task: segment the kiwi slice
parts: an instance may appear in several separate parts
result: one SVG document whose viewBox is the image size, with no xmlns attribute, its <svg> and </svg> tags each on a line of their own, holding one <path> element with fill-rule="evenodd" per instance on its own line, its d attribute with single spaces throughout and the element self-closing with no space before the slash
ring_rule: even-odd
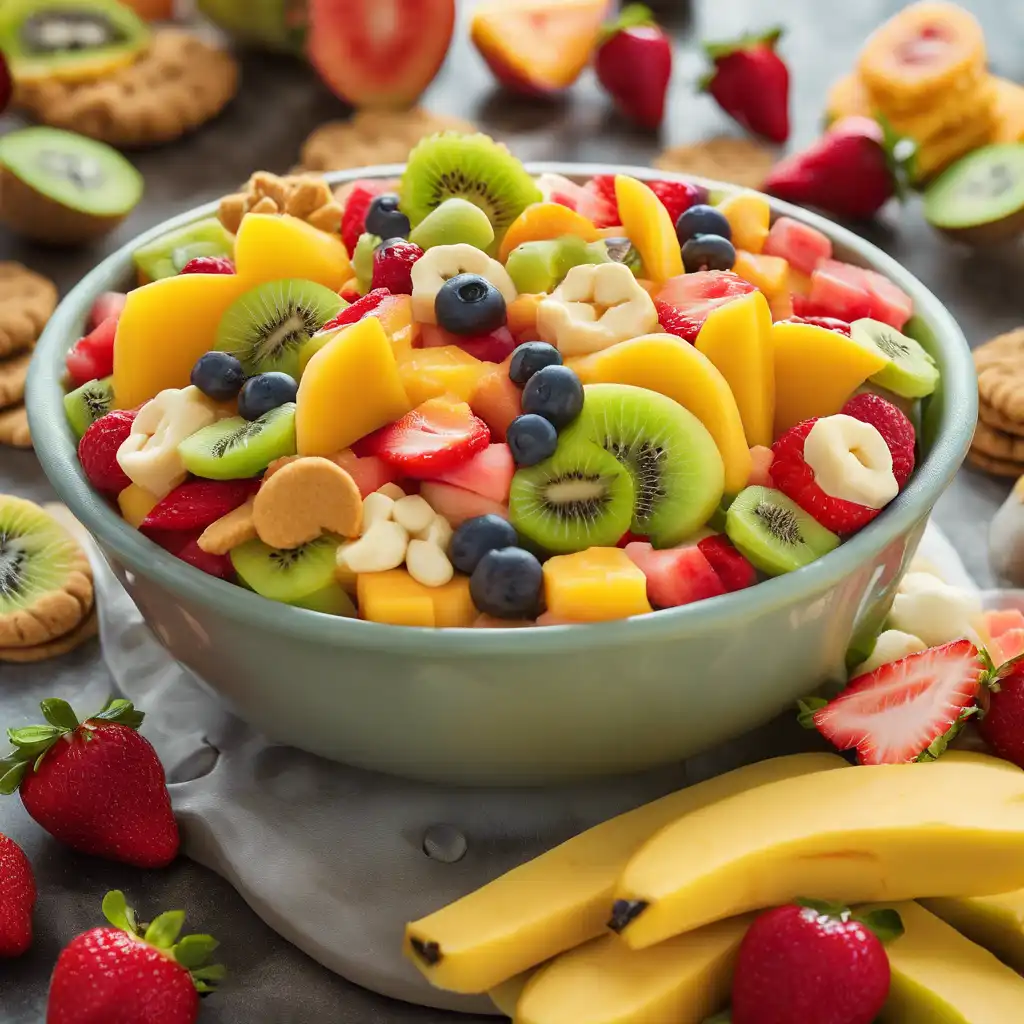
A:
<svg viewBox="0 0 1024 1024">
<path fill-rule="evenodd" d="M 586 243 L 576 236 L 568 235 L 557 239 L 526 242 L 515 248 L 507 257 L 506 269 L 520 293 L 536 294 L 552 292 L 574 266 L 610 262 L 608 252 L 603 242 Z"/>
<path fill-rule="evenodd" d="M 357 617 L 357 611 L 351 597 L 337 582 L 333 581 L 324 588 L 298 601 L 293 602 L 296 606 L 325 614 L 346 617 Z"/>
<path fill-rule="evenodd" d="M 0 217 L 15 233 L 40 242 L 57 245 L 77 244 L 97 238 L 113 230 L 140 201 L 143 191 L 143 177 L 119 152 L 106 144 L 58 129 L 39 126 L 11 132 L 0 139 Z"/>
<path fill-rule="evenodd" d="M 359 236 L 352 258 L 352 269 L 356 277 L 361 293 L 365 294 L 370 290 L 372 282 L 374 254 L 376 249 L 382 242 L 381 237 L 368 233 L 364 233 Z"/>
<path fill-rule="evenodd" d="M 462 198 L 450 198 L 443 202 L 422 220 L 409 236 L 409 240 L 424 250 L 440 245 L 467 244 L 486 251 L 494 240 L 494 230 L 487 216 L 481 208 Z"/>
<path fill-rule="evenodd" d="M 710 519 L 724 494 L 724 467 L 720 453 L 707 429 L 693 414 L 670 398 L 643 388 L 619 384 L 586 385 L 582 415 L 562 434 L 559 444 L 568 439 L 584 438 L 599 445 L 616 457 L 632 476 L 635 484 L 635 503 L 630 531 L 648 537 L 656 548 L 665 548 L 680 543 Z"/>
<path fill-rule="evenodd" d="M 614 237 L 606 239 L 601 243 L 593 243 L 604 245 L 607 257 L 610 261 L 621 263 L 627 266 L 636 277 L 640 278 L 644 277 L 644 270 L 641 256 L 628 237 Z"/>
<path fill-rule="evenodd" d="M 146 24 L 128 5 L 112 0 L 5 0 L 0 5 L 0 49 L 6 56 L 14 78 L 21 85 L 54 80 L 82 81 L 98 78 L 132 62 L 150 42 L 150 31 Z"/>
<path fill-rule="evenodd" d="M 239 417 L 226 418 L 200 430 L 179 444 L 178 451 L 186 468 L 196 476 L 219 480 L 242 479 L 253 477 L 264 471 L 275 459 L 296 454 L 295 403 L 285 403 L 251 422 Z"/>
<path fill-rule="evenodd" d="M 114 407 L 113 377 L 109 377 L 98 380 L 90 381 L 64 396 L 64 403 L 67 419 L 77 437 L 81 438 L 92 423 L 103 416 Z"/>
<path fill-rule="evenodd" d="M 726 534 L 739 551 L 758 569 L 772 577 L 804 567 L 839 546 L 840 538 L 817 522 L 781 491 L 753 485 L 745 489 L 733 500 L 726 517 Z"/>
<path fill-rule="evenodd" d="M 553 456 L 530 468 L 517 470 L 513 478 L 509 502 L 510 520 L 522 538 L 551 553 L 572 553 L 593 546 L 614 546 L 628 529 L 633 513 L 635 495 L 633 479 L 616 458 L 584 438 L 569 438 L 563 435 Z"/>
<path fill-rule="evenodd" d="M 501 239 L 509 226 L 528 205 L 542 201 L 540 190 L 520 162 L 505 147 L 484 134 L 465 135 L 448 131 L 425 138 L 410 153 L 400 186 L 401 208 L 414 228 L 449 198 L 462 198 L 479 207 L 487 216 L 497 240 Z"/>
<path fill-rule="evenodd" d="M 232 258 L 234 248 L 234 238 L 216 217 L 206 219 L 162 236 L 135 251 L 133 259 L 141 284 L 177 275 L 191 260 L 201 257 Z"/>
<path fill-rule="evenodd" d="M 329 320 L 341 312 L 343 301 L 338 294 L 315 282 L 297 279 L 286 279 L 260 285 L 242 294 L 225 312 L 219 324 L 215 348 L 230 353 L 240 360 L 248 376 L 271 371 L 285 372 L 297 380 L 300 375 L 300 348 Z"/>
<path fill-rule="evenodd" d="M 872 319 L 861 319 L 851 324 L 851 339 L 866 349 L 875 350 L 887 358 L 887 364 L 870 378 L 873 383 L 905 398 L 921 398 L 932 394 L 939 381 L 939 370 L 933 358 L 919 343 L 886 324 Z"/>
<path fill-rule="evenodd" d="M 926 190 L 924 196 L 924 215 L 931 225 L 958 240 L 974 245 L 988 245 L 1016 236 L 1024 229 L 1024 143 L 1008 143 L 981 147 L 946 169 Z"/>
<path fill-rule="evenodd" d="M 265 598 L 289 604 L 299 604 L 305 601 L 322 599 L 323 592 L 333 584 L 336 564 L 337 539 L 324 536 L 292 550 L 277 550 L 257 539 L 247 542 L 230 551 L 231 561 L 238 575 L 248 587 Z"/>
</svg>

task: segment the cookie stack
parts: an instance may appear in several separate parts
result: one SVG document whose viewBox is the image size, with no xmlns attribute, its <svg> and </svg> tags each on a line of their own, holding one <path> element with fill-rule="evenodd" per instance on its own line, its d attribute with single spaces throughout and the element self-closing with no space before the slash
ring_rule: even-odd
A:
<svg viewBox="0 0 1024 1024">
<path fill-rule="evenodd" d="M 978 376 L 979 404 L 979 420 L 967 460 L 979 469 L 1003 477 L 1016 478 L 1024 474 L 1024 327 L 996 338 L 974 350 L 974 361 Z"/>
</svg>

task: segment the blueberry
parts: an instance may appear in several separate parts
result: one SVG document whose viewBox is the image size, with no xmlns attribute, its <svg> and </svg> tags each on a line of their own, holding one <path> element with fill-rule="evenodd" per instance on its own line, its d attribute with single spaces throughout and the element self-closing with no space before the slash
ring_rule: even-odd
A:
<svg viewBox="0 0 1024 1024">
<path fill-rule="evenodd" d="M 543 572 L 540 562 L 533 554 L 519 547 L 506 547 L 488 552 L 478 563 L 470 578 L 470 594 L 475 605 L 481 612 L 502 619 L 533 619 L 540 613 Z"/>
<path fill-rule="evenodd" d="M 435 314 L 439 326 L 452 333 L 465 336 L 489 334 L 506 323 L 507 315 L 505 298 L 492 283 L 482 276 L 473 274 L 460 274 L 443 283 L 435 298 Z"/>
<path fill-rule="evenodd" d="M 580 415 L 584 402 L 584 392 L 582 384 L 574 371 L 562 365 L 553 365 L 541 369 L 530 378 L 523 390 L 522 407 L 524 413 L 534 413 L 545 418 L 557 428 L 565 427 Z"/>
<path fill-rule="evenodd" d="M 562 364 L 562 357 L 560 353 L 555 347 L 544 342 L 535 341 L 525 343 L 517 347 L 512 354 L 509 370 L 509 377 L 513 383 L 522 386 L 537 372 L 547 366 Z"/>
<path fill-rule="evenodd" d="M 507 520 L 495 514 L 487 514 L 464 521 L 456 530 L 450 543 L 449 553 L 452 564 L 458 571 L 468 575 L 472 574 L 480 560 L 489 552 L 504 548 L 518 546 L 519 540 L 516 531 Z"/>
<path fill-rule="evenodd" d="M 726 271 L 733 269 L 736 257 L 735 248 L 727 238 L 712 234 L 704 234 L 690 239 L 682 245 L 682 259 L 687 273 L 711 270 Z"/>
<path fill-rule="evenodd" d="M 383 238 L 408 237 L 411 227 L 408 217 L 399 210 L 399 195 L 388 193 L 375 197 L 368 208 L 365 220 L 365 231 Z"/>
<path fill-rule="evenodd" d="M 558 436 L 554 426 L 547 419 L 535 414 L 525 414 L 514 419 L 506 430 L 506 440 L 511 450 L 517 466 L 526 467 L 533 466 L 554 454 L 557 446 Z"/>
<path fill-rule="evenodd" d="M 201 356 L 192 369 L 190 382 L 204 394 L 215 401 L 227 401 L 237 396 L 245 380 L 244 368 L 238 359 L 227 352 L 217 351 L 210 351 Z"/>
<path fill-rule="evenodd" d="M 273 371 L 256 375 L 245 382 L 239 395 L 238 406 L 240 415 L 247 420 L 252 421 L 280 406 L 296 400 L 298 386 L 295 380 L 286 373 Z"/>
<path fill-rule="evenodd" d="M 678 240 L 682 244 L 699 235 L 716 235 L 731 241 L 731 227 L 727 219 L 719 210 L 712 206 L 704 204 L 699 204 L 690 207 L 680 215 L 676 222 L 676 231 Z"/>
</svg>

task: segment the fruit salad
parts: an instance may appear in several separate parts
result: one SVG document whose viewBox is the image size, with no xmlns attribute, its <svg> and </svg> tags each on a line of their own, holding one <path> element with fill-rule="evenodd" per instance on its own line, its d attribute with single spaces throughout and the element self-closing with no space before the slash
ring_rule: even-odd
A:
<svg viewBox="0 0 1024 1024">
<path fill-rule="evenodd" d="M 607 175 L 581 183 L 550 173 L 534 178 L 506 149 L 486 136 L 445 133 L 419 143 L 399 181 L 356 180 L 338 194 L 345 207 L 340 233 L 322 231 L 298 217 L 252 211 L 231 235 L 216 220 L 201 221 L 142 245 L 135 254 L 138 288 L 98 299 L 88 331 L 67 354 L 67 413 L 85 476 L 148 539 L 202 571 L 298 608 L 395 625 L 448 628 L 590 623 L 634 616 L 718 597 L 805 567 L 869 524 L 905 486 L 915 467 L 917 406 L 937 387 L 939 370 L 916 339 L 911 298 L 886 277 L 838 259 L 826 234 L 772 212 L 764 196 L 750 191 L 713 195 L 695 184 Z"/>
</svg>

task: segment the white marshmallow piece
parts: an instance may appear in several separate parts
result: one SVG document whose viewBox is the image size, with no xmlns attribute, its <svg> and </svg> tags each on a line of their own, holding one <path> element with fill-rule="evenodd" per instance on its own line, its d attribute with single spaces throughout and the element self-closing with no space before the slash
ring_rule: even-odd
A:
<svg viewBox="0 0 1024 1024">
<path fill-rule="evenodd" d="M 362 534 L 365 534 L 374 523 L 392 520 L 396 503 L 394 499 L 378 491 L 367 495 L 363 500 L 363 515 Z"/>
<path fill-rule="evenodd" d="M 887 621 L 888 627 L 920 638 L 928 648 L 965 638 L 975 642 L 979 639 L 978 628 L 983 614 L 978 594 L 949 585 L 930 573 L 907 573 L 900 585 Z"/>
<path fill-rule="evenodd" d="M 397 568 L 404 562 L 409 541 L 408 532 L 397 523 L 389 520 L 377 520 L 358 540 L 342 545 L 338 550 L 336 559 L 339 566 L 356 574 L 381 572 Z"/>
<path fill-rule="evenodd" d="M 454 577 L 454 569 L 444 551 L 436 545 L 424 540 L 413 539 L 409 542 L 406 554 L 406 567 L 411 577 L 423 585 L 432 588 L 443 586 Z"/>
<path fill-rule="evenodd" d="M 394 504 L 393 517 L 394 521 L 400 524 L 410 535 L 415 535 L 429 527 L 433 521 L 436 514 L 428 502 L 421 495 L 410 495 L 400 499 Z"/>
<path fill-rule="evenodd" d="M 829 496 L 875 509 L 881 509 L 899 494 L 899 487 L 893 472 L 891 452 L 880 432 L 872 425 L 843 414 L 820 418 L 812 427 L 805 440 L 803 453 L 805 461 L 812 470 L 817 484 Z"/>
</svg>

